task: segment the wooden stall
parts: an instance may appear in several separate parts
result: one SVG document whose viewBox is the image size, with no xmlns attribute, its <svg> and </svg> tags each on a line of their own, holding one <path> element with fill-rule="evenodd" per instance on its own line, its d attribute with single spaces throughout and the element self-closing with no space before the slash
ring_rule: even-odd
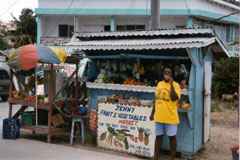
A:
<svg viewBox="0 0 240 160">
<path fill-rule="evenodd" d="M 35 67 L 28 70 L 22 70 L 20 66 L 15 66 L 10 64 L 11 69 L 10 74 L 10 79 L 9 100 L 8 98 L 9 106 L 9 118 L 21 119 L 21 131 L 33 134 L 42 134 L 47 135 L 47 141 L 51 142 L 53 136 L 65 135 L 69 134 L 65 124 L 69 122 L 70 124 L 72 116 L 77 109 L 79 102 L 79 84 L 78 82 L 79 58 L 75 56 L 67 56 L 63 64 L 52 64 L 39 62 Z M 60 71 L 65 69 L 64 66 L 67 65 L 74 65 L 74 69 L 69 77 L 66 75 L 64 80 L 61 79 L 62 83 L 60 84 L 57 76 Z M 74 84 L 74 93 L 70 93 L 70 84 Z M 15 114 L 13 114 L 13 107 L 20 107 Z M 61 93 L 65 90 L 65 94 Z"/>
<path fill-rule="evenodd" d="M 85 71 L 85 75 L 88 81 L 87 86 L 89 90 L 89 105 L 92 110 L 92 116 L 89 117 L 94 121 L 90 123 L 97 136 L 98 145 L 102 147 L 130 153 L 148 157 L 153 157 L 155 135 L 154 134 L 154 123 L 149 120 L 150 112 L 154 98 L 155 87 L 161 76 L 162 71 L 164 67 L 169 67 L 173 69 L 175 81 L 182 82 L 177 76 L 178 72 L 184 72 L 186 83 L 182 90 L 182 94 L 188 97 L 190 105 L 186 108 L 180 105 L 179 111 L 180 121 L 177 137 L 178 141 L 177 150 L 186 156 L 190 157 L 202 148 L 209 138 L 211 95 L 211 68 L 214 57 L 228 56 L 227 50 L 211 29 L 193 29 L 171 29 L 152 31 L 114 32 L 90 33 L 83 33 L 75 34 L 68 47 L 74 50 L 80 54 L 84 53 L 88 59 Z M 169 148 L 166 137 L 163 146 L 164 150 Z M 131 75 L 125 75 L 128 71 Z"/>
</svg>

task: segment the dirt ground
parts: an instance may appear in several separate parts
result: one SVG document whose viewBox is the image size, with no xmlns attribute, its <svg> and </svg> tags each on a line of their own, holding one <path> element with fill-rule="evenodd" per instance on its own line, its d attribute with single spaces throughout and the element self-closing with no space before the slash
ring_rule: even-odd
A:
<svg viewBox="0 0 240 160">
<path fill-rule="evenodd" d="M 193 160 L 231 160 L 232 158 L 232 154 L 230 149 L 233 145 L 238 144 L 239 140 L 238 138 L 239 134 L 238 129 L 239 131 L 238 124 L 237 115 L 238 115 L 237 111 L 232 109 L 221 109 L 221 111 L 213 112 L 211 114 L 211 132 L 210 139 L 205 145 L 202 150 L 199 151 L 193 158 Z M 107 150 L 99 149 L 100 148 L 96 149 L 101 152 L 107 152 L 110 154 L 120 154 L 122 153 L 118 153 Z M 161 157 L 161 160 L 167 160 L 170 158 L 166 155 L 164 153 Z M 87 147 L 78 145 L 74 147 L 76 147 L 83 148 Z M 181 160 L 184 158 L 178 158 L 175 160 Z M 139 160 L 143 160 L 145 158 L 139 158 Z M 94 148 L 87 148 L 91 150 Z M 125 153 L 121 154 L 127 156 L 126 155 Z M 131 157 L 135 157 L 133 156 L 128 156 Z"/>
<path fill-rule="evenodd" d="M 231 160 L 232 158 L 231 152 L 230 148 L 235 144 L 239 144 L 239 137 L 238 130 L 239 132 L 237 116 L 238 115 L 237 111 L 229 110 L 225 110 L 221 112 L 212 112 L 211 116 L 211 135 L 210 140 L 205 146 L 194 158 L 194 159 L 199 160 Z"/>
<path fill-rule="evenodd" d="M 194 160 L 232 160 L 231 153 L 230 149 L 233 145 L 238 144 L 239 140 L 238 129 L 237 112 L 236 110 L 228 109 L 221 109 L 211 113 L 211 136 L 210 140 L 198 154 L 193 157 Z M 93 147 L 78 145 L 74 145 L 74 148 L 76 148 L 84 150 L 89 150 L 97 152 L 103 152 L 111 155 L 117 155 L 125 157 L 129 157 L 127 158 L 123 158 L 124 160 L 127 159 L 137 159 L 141 160 L 143 159 L 135 156 L 130 156 L 126 154 L 117 153 L 111 151 Z M 0 108 L 0 113 L 4 113 L 4 115 L 7 115 L 7 109 L 6 104 L 0 104 L 1 110 Z M 167 160 L 169 157 L 165 155 L 161 156 L 161 160 Z M 68 145 L 70 149 L 71 148 L 68 144 L 64 143 L 63 145 Z M 57 143 L 60 145 L 61 147 L 61 144 Z M 180 160 L 179 158 L 176 160 Z"/>
</svg>

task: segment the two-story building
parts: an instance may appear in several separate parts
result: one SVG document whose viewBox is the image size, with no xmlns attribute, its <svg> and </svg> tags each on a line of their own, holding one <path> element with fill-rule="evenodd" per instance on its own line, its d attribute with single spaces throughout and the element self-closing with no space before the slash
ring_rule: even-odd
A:
<svg viewBox="0 0 240 160">
<path fill-rule="evenodd" d="M 37 17 L 37 43 L 60 45 L 69 41 L 74 32 L 93 32 L 116 31 L 145 30 L 150 30 L 150 0 L 100 0 L 39 0 L 39 7 L 35 10 Z M 210 27 L 214 29 L 220 38 L 229 49 L 229 51 L 232 55 L 236 55 L 239 50 L 238 40 L 239 36 L 240 7 L 236 4 L 221 0 L 160 0 L 160 14 L 161 28 Z"/>
</svg>

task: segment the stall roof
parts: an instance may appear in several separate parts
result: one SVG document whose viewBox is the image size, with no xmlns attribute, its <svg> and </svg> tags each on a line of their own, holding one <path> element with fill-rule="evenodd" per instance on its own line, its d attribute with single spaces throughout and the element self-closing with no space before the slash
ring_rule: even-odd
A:
<svg viewBox="0 0 240 160">
<path fill-rule="evenodd" d="M 188 29 L 167 29 L 157 30 L 151 31 L 153 30 L 147 31 L 133 31 L 115 32 L 107 32 L 89 33 L 77 33 L 74 35 L 78 38 L 89 38 L 112 37 L 130 37 L 149 36 L 164 36 L 183 35 L 192 35 L 207 34 L 214 35 L 214 33 L 212 29 L 206 28 L 198 28 L 200 29 L 195 28 L 192 28 Z"/>
<path fill-rule="evenodd" d="M 171 29 L 167 30 L 147 31 L 120 32 L 112 32 L 90 33 L 76 33 L 71 40 L 67 45 L 68 48 L 71 48 L 71 50 L 84 51 L 88 52 L 91 51 L 100 51 L 123 50 L 159 50 L 174 49 L 193 48 L 197 48 L 206 47 L 211 45 L 214 49 L 213 51 L 218 54 L 219 53 L 224 53 L 224 55 L 229 56 L 226 48 L 217 37 L 212 29 Z"/>
<path fill-rule="evenodd" d="M 154 49 L 171 49 L 188 48 L 192 48 L 197 47 L 195 48 L 205 47 L 215 42 L 215 38 L 183 38 L 169 39 L 163 38 L 165 39 L 158 39 L 140 40 L 136 39 L 120 40 L 111 40 L 91 41 L 86 41 L 72 42 L 68 45 L 74 46 L 80 49 L 81 50 L 86 50 L 84 51 L 91 50 L 133 50 Z"/>
</svg>

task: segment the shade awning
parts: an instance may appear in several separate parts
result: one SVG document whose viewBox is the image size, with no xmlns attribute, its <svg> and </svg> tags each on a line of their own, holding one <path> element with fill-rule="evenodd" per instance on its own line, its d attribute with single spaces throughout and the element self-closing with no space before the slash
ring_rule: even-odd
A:
<svg viewBox="0 0 240 160">
<path fill-rule="evenodd" d="M 88 33 L 77 33 L 76 32 L 75 37 L 82 38 L 94 38 L 115 37 L 143 37 L 162 36 L 170 36 L 175 35 L 173 36 L 186 35 L 201 35 L 205 34 L 214 35 L 214 33 L 212 29 L 206 28 L 197 29 L 195 28 L 191 28 L 187 29 L 168 29 L 158 30 L 140 31 L 135 31 L 113 32 L 106 32 Z"/>
<path fill-rule="evenodd" d="M 132 40 L 131 39 L 119 40 L 112 40 L 92 41 L 86 41 L 72 42 L 68 44 L 68 46 L 74 49 L 76 49 L 84 51 L 91 50 L 134 50 L 155 49 L 169 49 L 190 48 L 194 48 L 194 47 L 198 48 L 205 47 L 215 42 L 217 40 L 214 38 L 179 38 L 175 39 L 160 39 L 140 40 L 136 39 Z"/>
<path fill-rule="evenodd" d="M 213 49 L 219 53 L 219 52 L 223 55 L 229 56 L 228 50 L 214 33 L 211 29 L 203 29 L 194 28 L 190 29 L 174 29 L 151 31 L 144 31 L 122 32 L 116 32 L 86 33 L 76 33 L 68 44 L 65 46 L 73 51 L 81 51 L 85 52 L 98 51 L 109 51 L 114 50 L 112 51 L 123 50 L 137 50 L 135 51 L 144 50 L 165 50 L 197 48 L 202 48 L 212 46 Z"/>
</svg>

